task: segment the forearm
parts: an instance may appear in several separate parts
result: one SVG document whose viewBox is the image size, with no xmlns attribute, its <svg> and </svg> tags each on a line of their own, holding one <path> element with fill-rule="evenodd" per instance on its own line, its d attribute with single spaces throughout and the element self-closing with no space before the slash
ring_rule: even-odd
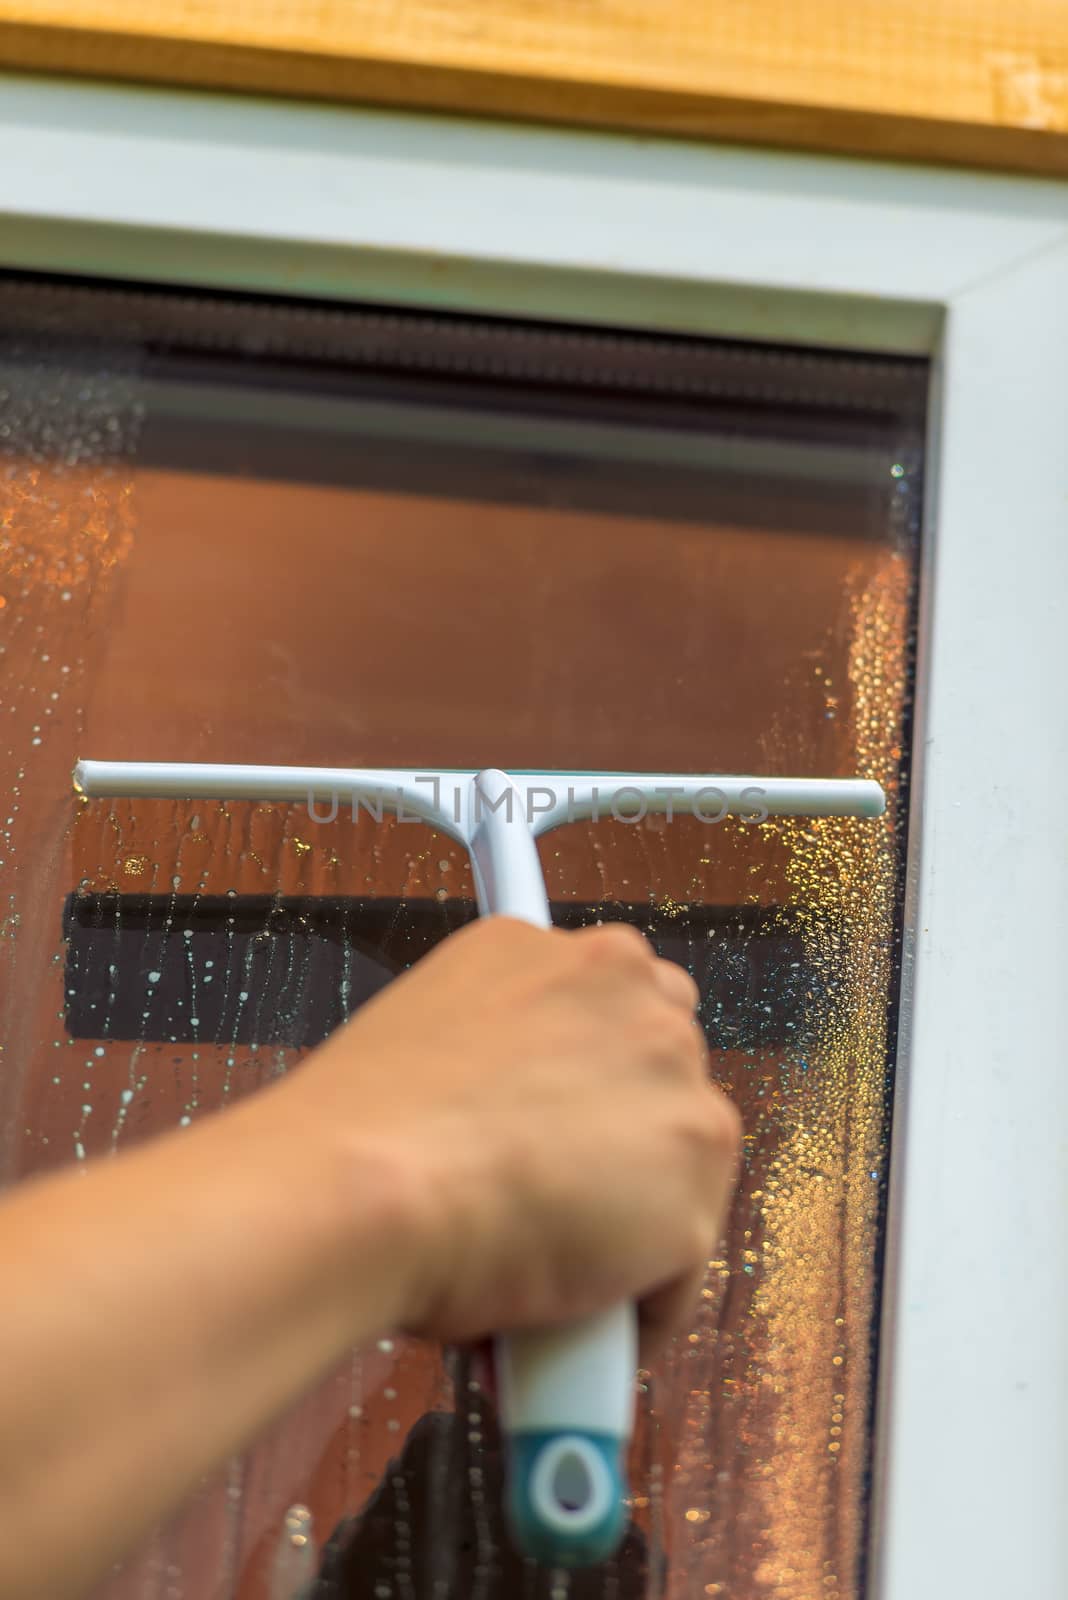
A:
<svg viewBox="0 0 1068 1600">
<path fill-rule="evenodd" d="M 133 1154 L 16 1191 L 0 1209 L 0 1600 L 74 1600 L 154 1521 L 177 1506 L 197 1478 L 242 1445 L 357 1340 L 395 1325 L 446 1343 L 570 1320 L 629 1297 L 640 1299 L 647 1352 L 683 1319 L 724 1219 L 739 1143 L 737 1115 L 708 1085 L 692 982 L 623 927 L 564 934 L 493 917 L 459 933 L 368 1005 L 297 1073 L 227 1114 Z"/>
<path fill-rule="evenodd" d="M 372 1150 L 347 1149 L 282 1089 L 136 1153 L 22 1187 L 0 1204 L 0 1259 L 4 1308 L 0 1328 L 0 1483 L 0 1598 L 47 1594 L 53 1600 L 78 1594 L 143 1531 L 178 1503 L 201 1475 L 242 1445 L 358 1339 L 392 1326 L 403 1316 L 415 1268 L 410 1216 L 394 1174 Z"/>
</svg>

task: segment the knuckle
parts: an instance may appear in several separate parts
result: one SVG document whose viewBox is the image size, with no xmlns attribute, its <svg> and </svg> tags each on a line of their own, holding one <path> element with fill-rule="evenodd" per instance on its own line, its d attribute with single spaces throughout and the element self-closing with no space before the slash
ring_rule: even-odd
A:
<svg viewBox="0 0 1068 1600">
<path fill-rule="evenodd" d="M 671 1063 L 691 1074 L 700 1061 L 696 1029 L 691 1021 L 675 1007 L 660 1009 L 658 1016 L 658 1035 L 664 1054 Z"/>
<path fill-rule="evenodd" d="M 696 1083 L 703 1075 L 703 1065 L 697 1029 L 679 1008 L 655 996 L 650 996 L 639 1005 L 632 1020 L 621 1019 L 621 1023 L 638 1043 L 649 1065 L 662 1075 L 666 1072 Z"/>
<path fill-rule="evenodd" d="M 718 1154 L 736 1159 L 740 1153 L 742 1144 L 742 1123 L 740 1114 L 734 1102 L 720 1090 L 713 1087 L 709 1096 L 709 1104 L 706 1116 L 709 1139 Z"/>
<path fill-rule="evenodd" d="M 582 931 L 581 937 L 583 952 L 587 959 L 595 964 L 624 969 L 635 968 L 649 964 L 651 951 L 646 939 L 636 928 L 624 923 L 605 923 Z"/>
<path fill-rule="evenodd" d="M 652 968 L 660 992 L 675 1005 L 683 1007 L 691 1015 L 696 1009 L 699 997 L 699 990 L 692 976 L 677 962 L 664 958 L 656 957 Z"/>
<path fill-rule="evenodd" d="M 710 1216 L 700 1184 L 695 1180 L 692 1185 L 688 1203 L 675 1215 L 671 1231 L 671 1251 L 673 1266 L 680 1273 L 693 1274 L 706 1263 L 716 1243 L 716 1227 Z"/>
<path fill-rule="evenodd" d="M 701 1208 L 692 1214 L 690 1223 L 688 1244 L 690 1261 L 694 1267 L 706 1263 L 717 1242 L 717 1228 Z"/>
<path fill-rule="evenodd" d="M 695 1010 L 700 1000 L 700 990 L 693 976 L 682 967 L 672 963 L 667 963 L 668 967 L 679 993 L 686 996 L 687 1003 L 691 1009 Z"/>
</svg>

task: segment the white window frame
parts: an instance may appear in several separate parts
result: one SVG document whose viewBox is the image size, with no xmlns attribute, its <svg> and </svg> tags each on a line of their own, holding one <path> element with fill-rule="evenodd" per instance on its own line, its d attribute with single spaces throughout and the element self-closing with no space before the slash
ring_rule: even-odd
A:
<svg viewBox="0 0 1068 1600">
<path fill-rule="evenodd" d="M 584 321 L 930 356 L 934 368 L 914 810 L 909 843 L 908 940 L 893 1142 L 890 1228 L 878 1413 L 871 1600 L 1001 1600 L 1015 1594 L 1053 1600 L 1068 1584 L 1068 1066 L 1058 1056 L 1068 1039 L 1068 857 L 1059 801 L 1068 787 L 1068 617 L 1068 186 L 1026 179 L 464 120 L 0 76 L 0 266 Z"/>
</svg>

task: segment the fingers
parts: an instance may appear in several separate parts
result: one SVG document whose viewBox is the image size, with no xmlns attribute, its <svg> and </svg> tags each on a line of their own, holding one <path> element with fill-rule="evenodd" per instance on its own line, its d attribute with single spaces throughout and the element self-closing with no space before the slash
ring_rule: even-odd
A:
<svg viewBox="0 0 1068 1600">
<path fill-rule="evenodd" d="M 599 969 L 603 981 L 613 985 L 628 974 L 636 981 L 651 981 L 665 1000 L 693 1015 L 699 1002 L 699 990 L 690 975 L 676 963 L 658 958 L 649 940 L 629 923 L 608 922 L 566 933 L 561 930 L 551 930 L 548 935 L 551 941 L 564 940 L 569 951 L 579 953 L 592 969 Z M 462 943 L 481 942 L 502 971 L 512 971 L 516 962 L 545 949 L 546 931 L 504 915 L 480 920 L 449 940 L 446 948 L 458 955 Z"/>
<path fill-rule="evenodd" d="M 620 922 L 603 922 L 564 934 L 569 943 L 585 952 L 590 959 L 601 962 L 605 967 L 645 971 L 657 959 L 648 940 L 632 925 Z"/>
<path fill-rule="evenodd" d="M 653 969 L 654 979 L 664 998 L 690 1014 L 696 1011 L 700 998 L 699 991 L 692 977 L 684 969 L 673 962 L 665 959 L 657 959 Z"/>
<path fill-rule="evenodd" d="M 675 963 L 658 957 L 648 939 L 628 923 L 605 923 L 576 931 L 568 938 L 584 941 L 583 948 L 609 968 L 630 970 L 636 979 L 650 979 L 665 999 L 692 1015 L 699 1002 L 699 993 L 696 983 L 684 969 Z"/>
<path fill-rule="evenodd" d="M 727 1226 L 729 1208 L 741 1157 L 741 1122 L 735 1105 L 719 1090 L 709 1085 L 704 1121 L 708 1157 L 702 1162 L 704 1182 L 702 1213 L 705 1219 L 694 1243 L 694 1260 L 688 1271 L 646 1293 L 639 1302 L 639 1342 L 642 1366 L 648 1366 L 671 1338 L 693 1326 L 693 1315 L 705 1278 L 708 1258 Z"/>
</svg>

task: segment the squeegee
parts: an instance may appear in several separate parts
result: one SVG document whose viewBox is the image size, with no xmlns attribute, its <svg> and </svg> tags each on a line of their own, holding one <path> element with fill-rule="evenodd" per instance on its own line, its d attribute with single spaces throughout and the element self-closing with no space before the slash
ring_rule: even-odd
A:
<svg viewBox="0 0 1068 1600">
<path fill-rule="evenodd" d="M 730 814 L 756 823 L 771 815 L 876 817 L 885 809 L 884 793 L 875 781 L 619 772 L 578 773 L 320 768 L 293 766 L 84 761 L 74 769 L 75 789 L 88 796 L 304 802 L 317 821 L 331 820 L 342 803 L 370 814 L 430 823 L 467 849 L 471 860 L 479 914 L 504 914 L 549 928 L 550 906 L 534 840 L 565 821 L 611 819 L 632 824 L 647 814 L 691 815 L 710 825 Z M 507 1449 L 507 1511 L 520 1550 L 554 1568 L 586 1566 L 611 1556 L 627 1524 L 625 1456 L 633 1425 L 637 1341 L 635 1306 L 622 1303 L 566 1327 L 503 1336 L 494 1343 L 500 1418 Z"/>
</svg>

